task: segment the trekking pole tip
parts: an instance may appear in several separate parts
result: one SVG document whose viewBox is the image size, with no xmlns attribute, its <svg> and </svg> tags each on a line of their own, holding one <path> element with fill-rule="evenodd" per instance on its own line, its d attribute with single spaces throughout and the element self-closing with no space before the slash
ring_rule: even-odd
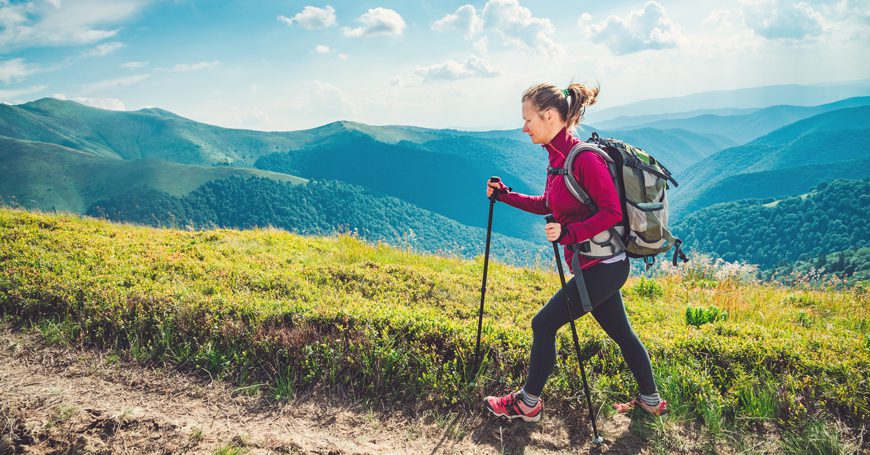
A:
<svg viewBox="0 0 870 455">
<path fill-rule="evenodd" d="M 595 446 L 599 446 L 603 444 L 604 443 L 604 439 L 602 436 L 598 435 L 593 438 L 592 443 Z"/>
</svg>

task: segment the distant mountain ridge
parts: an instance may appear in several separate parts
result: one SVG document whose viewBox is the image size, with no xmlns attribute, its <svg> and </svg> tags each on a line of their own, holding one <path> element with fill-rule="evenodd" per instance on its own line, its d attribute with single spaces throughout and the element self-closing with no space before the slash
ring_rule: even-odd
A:
<svg viewBox="0 0 870 455">
<path fill-rule="evenodd" d="M 797 104 L 810 106 L 828 103 L 847 98 L 870 95 L 870 80 L 807 85 L 789 84 L 703 92 L 682 96 L 645 100 L 589 113 L 588 118 L 593 125 L 622 116 L 656 115 L 662 113 L 670 113 L 690 111 L 700 109 L 739 108 L 760 108 L 777 105 Z"/>
<path fill-rule="evenodd" d="M 680 129 L 700 135 L 721 135 L 733 141 L 733 145 L 742 144 L 771 132 L 781 127 L 812 116 L 845 108 L 870 105 L 870 96 L 849 98 L 831 103 L 815 106 L 778 105 L 756 110 L 750 113 L 735 115 L 725 115 L 707 114 L 681 119 L 665 119 L 636 124 L 623 129 L 634 130 L 642 128 L 652 128 L 661 130 Z"/>
<path fill-rule="evenodd" d="M 726 188 L 719 185 L 727 179 L 736 179 L 739 175 L 745 184 L 754 180 L 763 183 L 772 191 L 767 194 L 755 192 L 754 197 L 780 197 L 806 191 L 819 182 L 819 175 L 855 178 L 870 177 L 870 170 L 865 167 L 851 167 L 850 163 L 860 165 L 868 156 L 868 145 L 870 141 L 870 105 L 837 110 L 818 115 L 790 124 L 744 145 L 723 150 L 700 161 L 678 175 L 681 185 L 673 193 L 671 209 L 679 217 L 712 204 L 740 199 L 753 189 L 732 185 Z"/>
</svg>

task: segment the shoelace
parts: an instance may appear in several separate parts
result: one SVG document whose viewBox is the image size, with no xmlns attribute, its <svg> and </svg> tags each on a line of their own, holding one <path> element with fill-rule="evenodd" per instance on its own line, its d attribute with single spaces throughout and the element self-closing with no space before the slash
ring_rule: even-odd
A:
<svg viewBox="0 0 870 455">
<path fill-rule="evenodd" d="M 511 393 L 511 394 L 504 396 L 500 398 L 498 404 L 501 406 L 506 407 L 513 404 L 516 400 L 515 394 Z"/>
</svg>

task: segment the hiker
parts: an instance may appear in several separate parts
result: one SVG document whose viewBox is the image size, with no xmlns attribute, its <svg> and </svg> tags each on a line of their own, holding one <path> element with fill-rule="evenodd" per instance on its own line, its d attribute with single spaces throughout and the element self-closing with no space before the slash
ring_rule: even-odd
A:
<svg viewBox="0 0 870 455">
<path fill-rule="evenodd" d="M 586 240 L 622 221 L 621 202 L 606 163 L 597 153 L 581 153 L 573 163 L 573 175 L 599 208 L 591 217 L 589 208 L 571 194 L 562 176 L 548 173 L 543 196 L 532 196 L 513 192 L 502 182 L 487 182 L 487 198 L 495 192 L 497 200 L 522 210 L 539 215 L 552 214 L 557 222 L 545 224 L 545 235 L 548 241 L 564 245 L 565 259 L 570 268 L 574 251 L 567 246 Z M 629 274 L 629 261 L 624 252 L 608 258 L 579 257 L 580 271 L 571 269 L 572 273 L 583 273 L 592 307 L 592 315 L 602 328 L 618 345 L 638 384 L 639 396 L 630 402 L 613 405 L 619 413 L 625 413 L 637 406 L 656 416 L 667 413 L 666 403 L 658 394 L 648 353 L 632 329 L 627 317 L 620 291 Z M 530 87 L 522 96 L 523 132 L 529 135 L 532 142 L 544 146 L 551 168 L 562 168 L 569 151 L 581 141 L 572 134 L 583 117 L 586 107 L 595 103 L 600 89 L 575 83 L 563 90 L 546 83 Z M 556 331 L 569 322 L 563 292 L 561 288 L 532 320 L 533 339 L 526 382 L 518 392 L 499 397 L 489 396 L 484 399 L 486 409 L 498 416 L 534 422 L 539 420 L 543 412 L 542 390 L 556 363 Z M 584 315 L 574 277 L 567 284 L 572 316 L 576 318 Z"/>
</svg>

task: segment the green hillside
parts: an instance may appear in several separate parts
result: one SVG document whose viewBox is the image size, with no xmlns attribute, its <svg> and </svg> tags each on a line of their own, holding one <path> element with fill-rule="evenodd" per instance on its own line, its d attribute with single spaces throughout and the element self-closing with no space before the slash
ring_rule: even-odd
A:
<svg viewBox="0 0 870 455">
<path fill-rule="evenodd" d="M 423 210 L 401 200 L 340 181 L 311 181 L 304 185 L 295 185 L 262 178 L 229 177 L 221 180 L 211 181 L 182 197 L 177 197 L 145 187 L 135 188 L 111 200 L 98 201 L 86 211 L 88 215 L 154 226 L 181 227 L 200 229 L 219 227 L 244 229 L 271 226 L 302 234 L 333 234 L 337 232 L 353 232 L 369 242 L 380 241 L 425 252 L 472 257 L 484 252 L 485 229 L 466 226 L 446 217 Z M 535 243 L 495 234 L 492 239 L 492 255 L 505 262 L 531 265 L 547 257 L 548 245 L 545 241 Z M 479 211 L 486 211 L 489 203 L 484 196 L 477 199 Z"/>
<path fill-rule="evenodd" d="M 516 390 L 525 376 L 533 315 L 559 286 L 555 273 L 490 264 L 483 343 L 487 359 L 474 382 L 467 375 L 474 347 L 482 262 L 421 255 L 381 245 L 368 245 L 350 236 L 306 238 L 275 230 L 188 232 L 119 225 L 75 217 L 0 209 L 0 316 L 19 327 L 34 327 L 53 339 L 107 350 L 145 362 L 154 361 L 191 373 L 207 371 L 211 377 L 246 385 L 258 384 L 264 399 L 288 399 L 311 390 L 331 391 L 394 411 L 435 409 L 441 412 L 479 413 L 482 394 Z M 649 350 L 662 396 L 668 401 L 671 414 L 663 423 L 645 424 L 638 414 L 636 429 L 650 425 L 663 451 L 678 451 L 685 435 L 738 453 L 751 440 L 772 440 L 791 448 L 821 434 L 829 448 L 854 444 L 870 417 L 870 340 L 866 291 L 818 291 L 740 282 L 725 269 L 716 270 L 703 263 L 693 263 L 653 280 L 630 279 L 623 292 L 632 324 Z M 636 386 L 617 348 L 590 317 L 580 319 L 578 329 L 600 419 L 609 419 L 610 403 L 633 396 Z M 581 388 L 567 330 L 559 331 L 557 368 L 544 390 L 550 417 L 561 417 L 588 428 L 575 401 Z M 688 306 L 727 310 L 728 318 L 705 324 L 686 316 Z"/>
<path fill-rule="evenodd" d="M 690 248 L 715 254 L 728 261 L 747 261 L 765 268 L 782 267 L 799 260 L 809 260 L 840 251 L 870 245 L 870 232 L 867 228 L 870 210 L 870 179 L 857 180 L 836 180 L 830 183 L 821 183 L 808 194 L 777 200 L 745 200 L 714 205 L 693 213 L 677 224 L 675 229 Z"/>
<path fill-rule="evenodd" d="M 102 158 L 96 155 L 51 144 L 0 137 L 0 199 L 13 200 L 24 207 L 84 213 L 95 201 L 114 198 L 137 186 L 146 186 L 177 196 L 183 196 L 207 182 L 234 176 L 257 176 L 290 183 L 305 183 L 304 179 L 287 175 L 253 169 L 225 168 L 179 164 L 151 159 L 123 160 Z"/>
<path fill-rule="evenodd" d="M 832 164 L 837 169 L 843 169 L 847 162 L 867 159 L 867 146 L 870 142 L 870 106 L 839 110 L 815 116 L 786 126 L 744 145 L 727 149 L 710 156 L 692 166 L 677 176 L 680 186 L 672 193 L 671 208 L 678 218 L 706 206 L 711 201 L 720 202 L 726 200 L 717 185 L 727 178 L 734 178 L 742 174 L 778 171 L 768 175 L 779 180 L 766 183 L 772 188 L 799 188 L 798 192 L 806 192 L 819 181 L 817 175 L 829 172 L 825 170 L 815 170 Z M 855 168 L 850 178 L 862 178 L 870 176 L 868 168 Z M 772 197 L 784 195 L 778 191 L 761 197 Z"/>
</svg>

